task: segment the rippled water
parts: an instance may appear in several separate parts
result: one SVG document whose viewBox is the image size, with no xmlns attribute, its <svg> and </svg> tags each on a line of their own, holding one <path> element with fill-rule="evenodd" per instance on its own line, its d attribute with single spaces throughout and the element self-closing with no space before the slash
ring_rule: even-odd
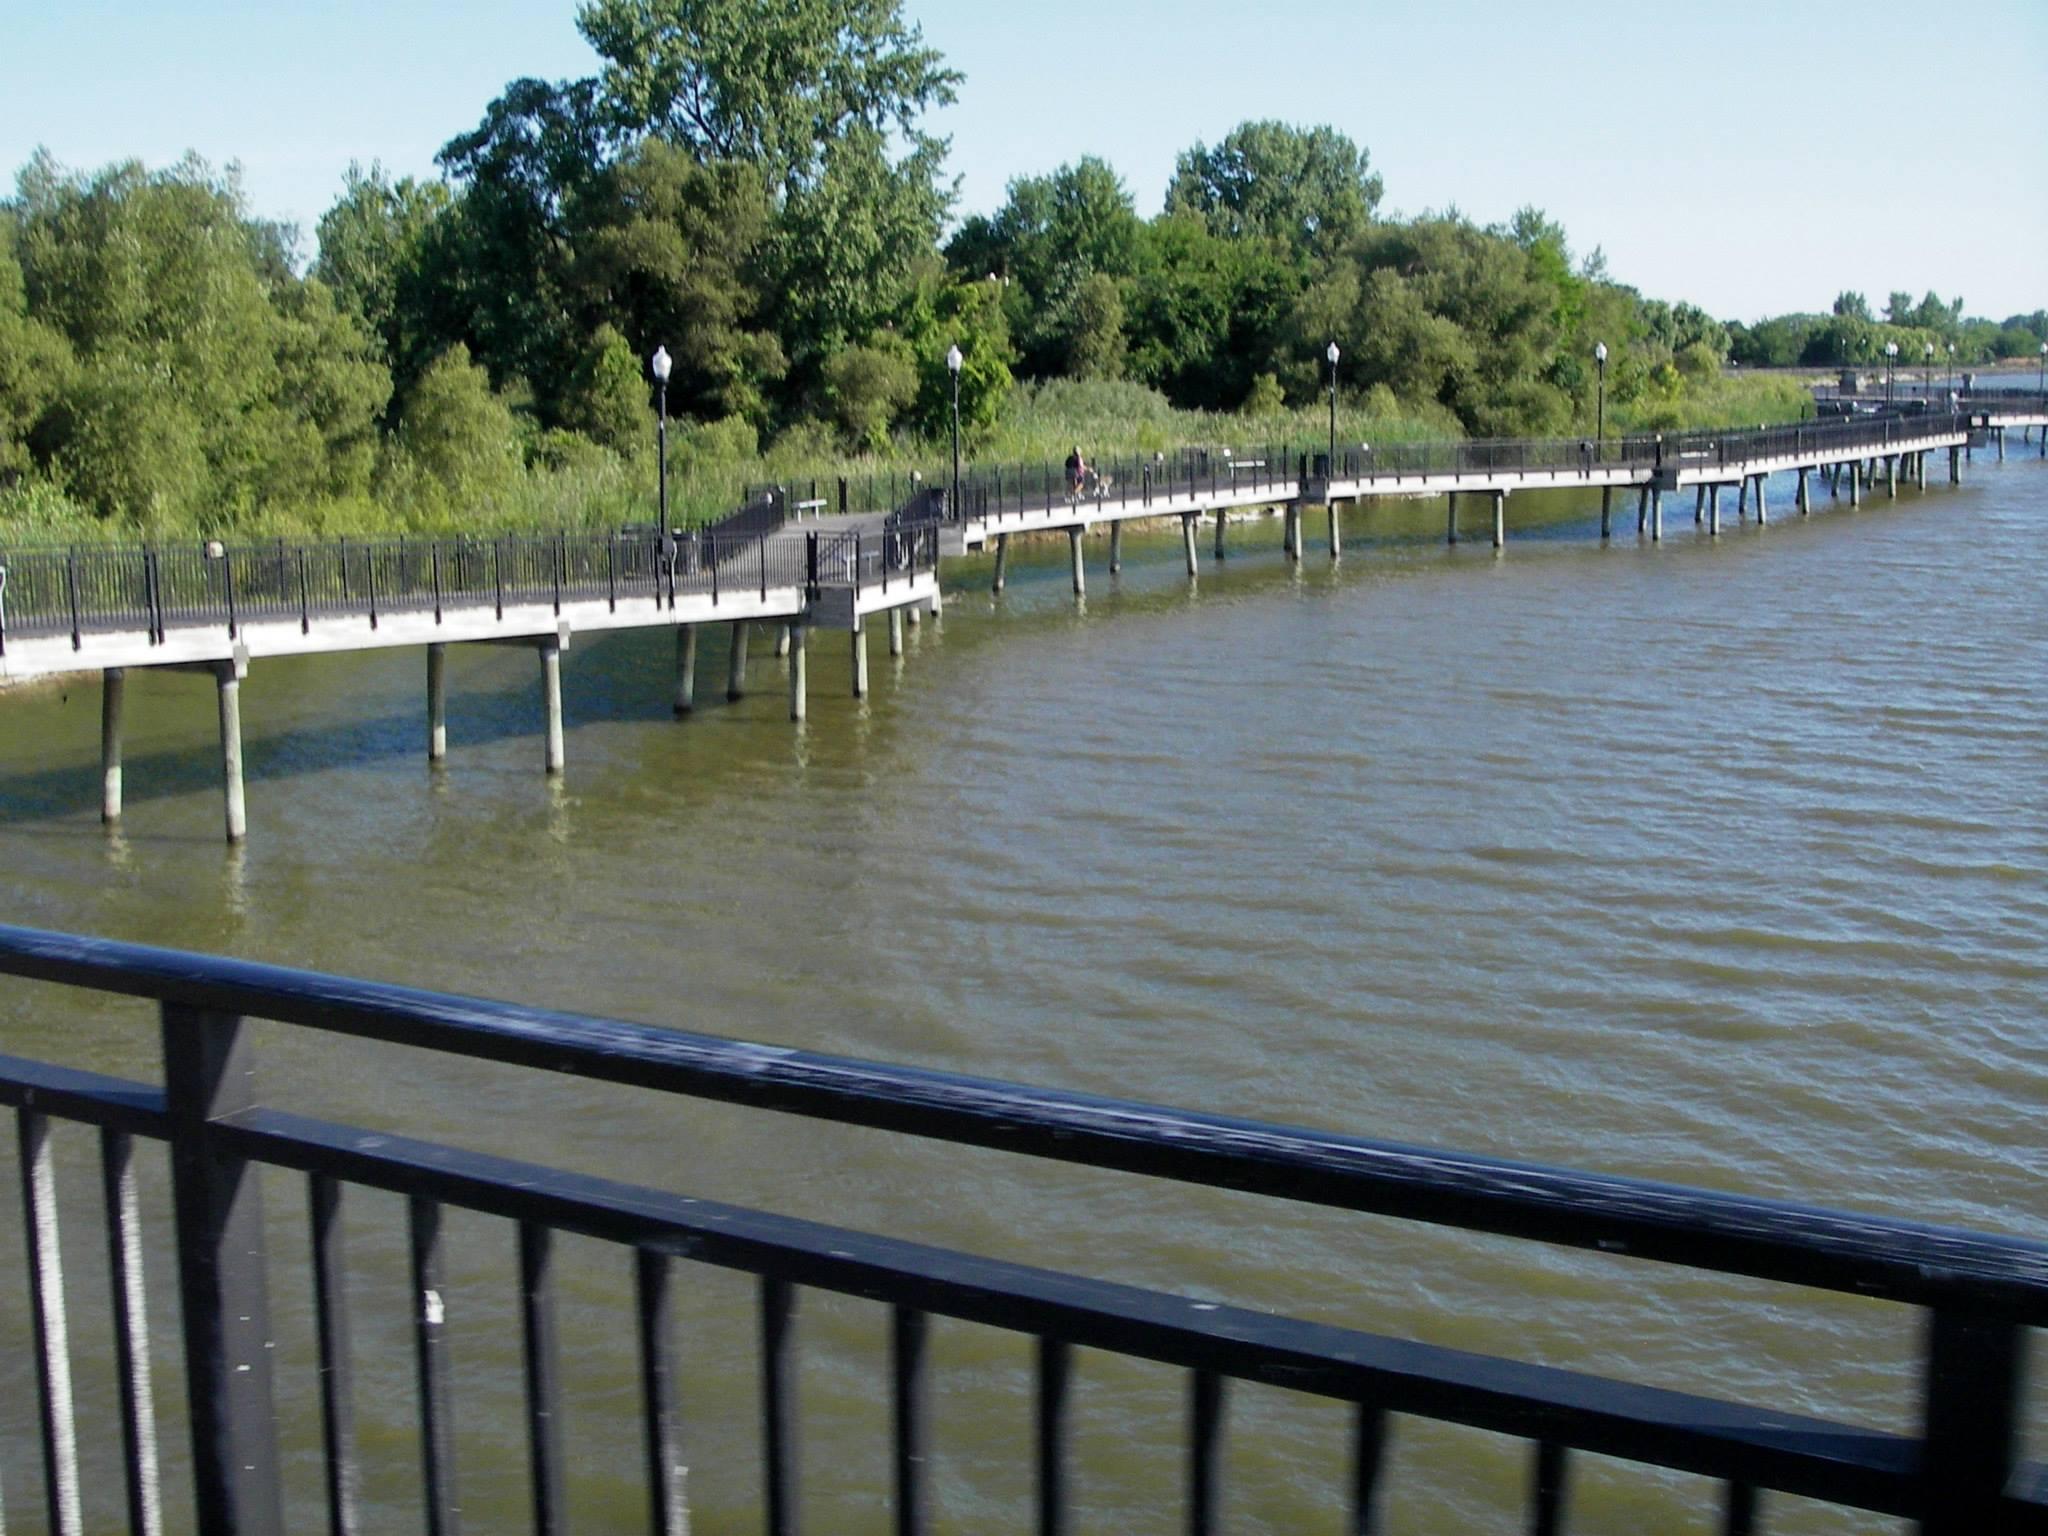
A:
<svg viewBox="0 0 2048 1536">
<path fill-rule="evenodd" d="M 999 600 L 977 561 L 952 566 L 948 611 L 894 664 L 875 637 L 873 696 L 845 697 L 842 638 L 816 642 L 808 725 L 786 721 L 778 663 L 757 645 L 750 698 L 669 721 L 665 635 L 580 640 L 565 657 L 570 772 L 544 781 L 532 657 L 481 646 L 450 655 L 450 763 L 425 765 L 418 652 L 256 663 L 244 690 L 251 842 L 222 849 L 208 681 L 131 674 L 127 825 L 111 839 L 96 824 L 97 689 L 90 684 L 0 700 L 0 856 L 7 918 L 1248 1115 L 2041 1236 L 2048 1077 L 2048 467 L 2018 454 L 1947 486 L 1790 517 L 1704 539 L 1678 514 L 1663 545 L 1597 542 L 1585 499 L 1514 498 L 1508 551 L 1439 546 L 1440 502 L 1348 513 L 1344 561 L 1285 565 L 1275 522 L 1245 530 L 1191 590 L 1173 532 L 1131 536 L 1118 580 L 1092 545 L 1089 598 L 1068 595 L 1064 543 L 1021 551 Z M 1458 1345 L 1903 1428 L 1912 1422 L 1917 1318 L 1901 1309 L 964 1152 L 268 1031 L 264 1078 L 280 1102 L 716 1197 Z M 808 1529 L 884 1530 L 886 1319 L 873 1305 L 806 1296 L 800 1317 Z M 947 1531 L 1022 1530 L 1029 1524 L 1029 1356 L 1024 1340 L 941 1323 L 934 1338 L 938 1522 Z M 511 1232 L 460 1218 L 451 1305 L 464 1502 L 477 1529 L 519 1528 L 524 1493 Z M 640 1515 L 627 1265 L 610 1250 L 569 1245 L 568 1425 L 577 1529 L 630 1528 Z M 1177 1530 L 1184 1384 L 1172 1371 L 1084 1355 L 1078 1404 L 1080 1530 Z M 683 1308 L 695 1528 L 751 1531 L 756 1445 L 751 1291 L 736 1276 L 692 1273 Z M 414 1529 L 417 1489 L 399 1205 L 367 1194 L 350 1205 L 371 1529 Z M 1346 1418 L 1333 1406 L 1248 1387 L 1232 1393 L 1226 1522 L 1233 1531 L 1338 1530 Z M 1388 1470 L 1388 1530 L 1419 1535 L 1519 1529 L 1526 1451 L 1513 1441 L 1403 1421 Z M 119 1512 L 90 1141 L 61 1141 L 96 1517 Z M 282 1175 L 268 1182 L 295 1523 L 319 1520 L 302 1197 Z M 5 1049 L 149 1074 L 148 1015 L 10 984 L 0 988 Z M 1583 1458 L 1574 1531 L 1711 1530 L 1706 1484 Z M 17 1284 L 0 1301 L 0 1477 L 17 1527 L 34 1530 L 35 1421 Z M 1771 1530 L 1874 1528 L 1773 1499 Z M 153 1259 L 156 1329 L 172 1339 L 174 1274 Z M 175 1434 L 179 1382 L 162 1361 L 157 1393 Z M 724 673 L 710 641 L 700 696 Z"/>
</svg>

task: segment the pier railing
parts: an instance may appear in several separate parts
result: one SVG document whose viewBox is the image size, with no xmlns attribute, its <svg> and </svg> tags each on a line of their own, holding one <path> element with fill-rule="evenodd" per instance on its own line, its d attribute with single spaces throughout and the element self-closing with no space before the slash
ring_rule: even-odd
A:
<svg viewBox="0 0 2048 1536">
<path fill-rule="evenodd" d="M 373 629 L 395 614 L 431 614 L 437 623 L 451 613 L 489 609 L 501 620 L 508 607 L 604 602 L 613 613 L 631 604 L 666 611 L 678 598 L 797 587 L 805 580 L 801 541 L 773 537 L 773 523 L 761 529 L 688 532 L 663 541 L 656 533 L 517 535 L 424 539 L 344 540 L 327 543 L 222 543 L 0 551 L 0 656 L 9 638 L 69 633 L 76 649 L 89 633 L 144 630 L 159 644 L 172 629 L 219 625 L 232 640 L 251 622 L 295 622 L 304 634 L 325 621 L 361 622 Z"/>
<path fill-rule="evenodd" d="M 1065 465 L 1052 461 L 979 466 L 962 475 L 958 503 L 942 503 L 948 521 L 974 520 L 992 525 L 1072 507 L 1079 514 L 1214 500 L 1234 492 L 1269 492 L 1284 500 L 1325 469 L 1338 481 L 1399 487 L 1424 478 L 1540 476 L 1551 482 L 1576 476 L 1591 483 L 1612 483 L 1617 475 L 1646 479 L 1669 465 L 1711 466 L 1740 474 L 1742 466 L 1826 455 L 1881 454 L 1906 438 L 1969 429 L 1967 411 L 1950 414 L 1881 415 L 1770 426 L 1558 438 L 1461 439 L 1339 445 L 1333 463 L 1328 444 L 1186 448 L 1172 455 L 1124 456 L 1089 462 L 1089 475 L 1077 493 Z"/>
<path fill-rule="evenodd" d="M 448 1281 L 444 1210 L 482 1212 L 515 1225 L 534 1530 L 564 1530 L 565 1434 L 556 1341 L 555 1237 L 565 1232 L 616 1244 L 636 1279 L 635 1330 L 650 1528 L 664 1536 L 683 1530 L 681 1382 L 673 1330 L 679 1264 L 716 1266 L 756 1276 L 761 1367 L 760 1462 L 765 1529 L 777 1536 L 797 1530 L 798 1298 L 807 1288 L 870 1298 L 891 1308 L 890 1354 L 875 1369 L 891 1409 L 890 1452 L 871 1476 L 901 1534 L 927 1531 L 930 1518 L 928 1319 L 946 1317 L 1035 1339 L 1035 1430 L 1016 1451 L 1033 1465 L 1040 1533 L 1073 1530 L 1071 1372 L 1076 1347 L 1139 1357 L 1186 1371 L 1185 1528 L 1199 1536 L 1220 1529 L 1229 1381 L 1261 1382 L 1354 1405 L 1349 1465 L 1330 1469 L 1330 1497 L 1355 1531 L 1371 1531 L 1389 1434 L 1400 1414 L 1453 1422 L 1528 1442 L 1530 1529 L 1547 1536 L 1564 1528 L 1573 1454 L 1591 1453 L 1719 1479 L 1724 1533 L 1755 1531 L 1763 1488 L 1908 1519 L 1935 1536 L 2048 1532 L 2048 1477 L 2017 1460 L 2027 1331 L 2048 1326 L 2048 1244 L 1203 1114 L 74 936 L 0 926 L 0 974 L 156 1003 L 165 1071 L 160 1086 L 20 1057 L 0 1057 L 0 1100 L 16 1109 L 49 1528 L 80 1530 L 77 1431 L 73 1413 L 51 1124 L 79 1122 L 99 1129 L 125 1484 L 135 1530 L 149 1530 L 159 1494 L 141 1268 L 136 1139 L 167 1147 L 198 1528 L 225 1536 L 281 1529 L 259 1166 L 305 1177 L 330 1529 L 351 1532 L 362 1447 L 354 1431 L 347 1261 L 351 1190 L 384 1190 L 406 1198 L 422 1492 L 430 1530 L 455 1529 L 454 1438 L 446 1329 L 472 1302 Z M 1086 1166 L 1594 1251 L 1644 1260 L 1878 1299 L 1919 1310 L 1926 1321 L 1918 1430 L 1901 1433 L 1388 1337 L 923 1245 L 312 1119 L 265 1101 L 248 1019 Z"/>
</svg>

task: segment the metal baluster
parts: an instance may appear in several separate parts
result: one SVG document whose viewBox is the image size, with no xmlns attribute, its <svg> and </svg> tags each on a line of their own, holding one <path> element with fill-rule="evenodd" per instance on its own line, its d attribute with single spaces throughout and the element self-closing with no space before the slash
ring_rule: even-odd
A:
<svg viewBox="0 0 2048 1536">
<path fill-rule="evenodd" d="M 283 1531 L 271 1366 L 260 1181 L 254 1163 L 218 1148 L 215 1123 L 256 1104 L 252 1052 L 242 1018 L 167 1001 L 161 1006 L 165 1104 L 168 1120 L 194 1490 L 198 1529 L 258 1536 Z"/>
<path fill-rule="evenodd" d="M 1370 1536 L 1375 1526 L 1378 1485 L 1384 1458 L 1388 1429 L 1386 1412 L 1375 1406 L 1360 1403 L 1356 1410 L 1353 1433 L 1352 1472 L 1352 1493 L 1349 1528 L 1353 1536 Z"/>
<path fill-rule="evenodd" d="M 1220 1493 L 1219 1453 L 1222 1439 L 1224 1379 L 1212 1371 L 1196 1370 L 1191 1382 L 1191 1431 L 1188 1503 L 1188 1529 L 1191 1536 L 1213 1536 L 1219 1525 Z"/>
<path fill-rule="evenodd" d="M 75 1422 L 54 1171 L 46 1118 L 40 1113 L 24 1109 L 17 1112 L 18 1142 L 44 1470 L 49 1529 L 61 1536 L 82 1536 Z"/>
<path fill-rule="evenodd" d="M 1739 1482 L 1729 1482 L 1725 1489 L 1723 1528 L 1724 1536 L 1755 1536 L 1758 1498 L 1757 1489 L 1752 1485 Z"/>
<path fill-rule="evenodd" d="M 436 539 L 430 543 L 435 621 L 437 625 L 443 621 L 443 586 L 440 542 Z"/>
<path fill-rule="evenodd" d="M 897 1536 L 921 1536 L 927 1525 L 924 1486 L 926 1451 L 927 1394 L 924 1366 L 927 1320 L 925 1313 L 899 1305 L 892 1313 L 893 1420 Z"/>
<path fill-rule="evenodd" d="M 77 561 L 76 550 L 67 551 L 67 586 L 71 625 L 71 640 L 75 652 L 82 647 Z"/>
<path fill-rule="evenodd" d="M 331 1175 L 310 1174 L 308 1196 L 326 1490 L 330 1536 L 353 1536 L 358 1528 L 359 1473 L 353 1415 L 353 1365 L 342 1253 L 341 1186 Z"/>
<path fill-rule="evenodd" d="M 1533 1514 L 1531 1528 L 1533 1536 L 1560 1536 L 1566 1497 L 1567 1455 L 1565 1446 L 1555 1442 L 1540 1441 L 1536 1447 L 1533 1478 Z"/>
<path fill-rule="evenodd" d="M 555 1319 L 551 1229 L 531 1222 L 519 1224 L 519 1251 L 525 1378 L 525 1403 L 532 1490 L 533 1529 L 537 1536 L 553 1536 L 567 1529 L 563 1495 L 563 1452 L 560 1419 L 559 1357 Z"/>
<path fill-rule="evenodd" d="M 145 1283 L 138 1199 L 132 1167 L 132 1139 L 127 1133 L 103 1126 L 101 1133 L 102 1186 L 109 1255 L 109 1281 L 115 1324 L 115 1361 L 122 1424 L 124 1482 L 132 1536 L 160 1536 L 163 1527 L 149 1349 Z"/>
<path fill-rule="evenodd" d="M 1064 1536 L 1067 1529 L 1065 1451 L 1070 1393 L 1071 1346 L 1064 1341 L 1043 1336 L 1038 1340 L 1036 1423 L 1037 1455 L 1037 1528 L 1040 1536 Z"/>
<path fill-rule="evenodd" d="M 369 610 L 369 622 L 372 630 L 378 629 L 377 589 L 375 567 L 375 559 L 376 547 L 374 543 L 366 543 L 364 547 L 366 567 L 366 591 Z"/>
<path fill-rule="evenodd" d="M 224 545 L 221 562 L 227 617 L 228 636 L 232 640 L 238 637 L 238 617 L 234 583 L 234 572 L 232 551 Z"/>
<path fill-rule="evenodd" d="M 456 1495 L 452 1420 L 447 1359 L 440 1203 L 417 1194 L 409 1198 L 410 1256 L 415 1328 L 415 1349 L 422 1438 L 422 1472 L 428 1536 L 457 1536 L 461 1508 Z"/>
<path fill-rule="evenodd" d="M 2020 1438 L 2024 1329 L 2009 1320 L 1934 1309 L 1929 1315 L 1923 1382 L 1921 1478 L 1925 1512 L 1922 1536 L 1966 1536 L 1998 1529 L 2003 1493 L 2017 1458 Z"/>
<path fill-rule="evenodd" d="M 787 1281 L 763 1275 L 759 1287 L 761 1398 L 764 1444 L 763 1478 L 766 1498 L 766 1536 L 792 1536 L 796 1529 L 794 1417 L 789 1352 L 794 1305 L 794 1290 Z"/>
<path fill-rule="evenodd" d="M 671 1260 L 665 1255 L 643 1249 L 636 1251 L 635 1279 L 645 1444 L 652 1536 L 684 1536 L 688 1529 L 685 1472 L 680 1436 L 672 1312 Z"/>
<path fill-rule="evenodd" d="M 307 551 L 302 547 L 297 550 L 297 573 L 299 597 L 301 610 L 302 635 L 310 633 L 310 611 L 307 572 Z"/>
</svg>

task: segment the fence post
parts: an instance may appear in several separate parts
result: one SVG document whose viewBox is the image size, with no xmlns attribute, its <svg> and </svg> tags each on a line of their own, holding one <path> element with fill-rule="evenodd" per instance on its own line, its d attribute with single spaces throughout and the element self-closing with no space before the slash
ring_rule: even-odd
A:
<svg viewBox="0 0 2048 1536">
<path fill-rule="evenodd" d="M 198 1528 L 231 1536 L 266 1536 L 283 1531 L 272 1389 L 261 1199 L 256 1167 L 219 1146 L 217 1122 L 255 1104 L 252 1054 L 241 1017 L 165 1002 L 161 1008 L 166 1112 L 169 1118 L 171 1172 Z"/>
<path fill-rule="evenodd" d="M 81 649 L 80 605 L 76 549 L 67 551 L 67 586 L 71 624 L 71 639 L 74 651 Z"/>
<path fill-rule="evenodd" d="M 227 616 L 228 637 L 232 640 L 238 637 L 238 619 L 234 591 L 232 551 L 223 544 L 221 562 L 223 574 L 223 586 Z"/>
<path fill-rule="evenodd" d="M 310 634 L 310 614 L 307 572 L 307 553 L 304 547 L 297 549 L 297 577 L 301 610 L 302 634 Z"/>
<path fill-rule="evenodd" d="M 1998 1529 L 2003 1492 L 2016 1462 L 2024 1337 L 2014 1322 L 1936 1308 L 1929 1313 L 1923 1391 L 1920 1530 L 1923 1536 L 1970 1536 Z"/>
</svg>

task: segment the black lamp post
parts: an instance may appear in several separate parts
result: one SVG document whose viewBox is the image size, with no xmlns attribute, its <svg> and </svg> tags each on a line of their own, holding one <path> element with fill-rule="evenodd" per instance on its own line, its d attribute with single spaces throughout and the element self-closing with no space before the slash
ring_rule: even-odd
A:
<svg viewBox="0 0 2048 1536">
<path fill-rule="evenodd" d="M 959 393 L 961 372 L 964 360 L 961 350 L 957 344 L 950 346 L 945 359 L 951 378 L 952 435 L 952 479 L 949 515 L 954 518 L 961 516 L 960 501 L 960 438 Z"/>
<path fill-rule="evenodd" d="M 1330 370 L 1329 413 L 1329 441 L 1328 474 L 1333 477 L 1337 474 L 1335 452 L 1337 389 L 1337 368 L 1341 353 L 1338 345 L 1332 340 L 1325 351 Z"/>
<path fill-rule="evenodd" d="M 1954 385 L 1954 368 L 1956 349 L 1955 342 L 1947 342 L 1948 372 L 1947 392 L 1950 397 L 1950 408 L 1953 409 Z"/>
<path fill-rule="evenodd" d="M 2041 361 L 2039 375 L 2037 379 L 2037 392 L 2044 396 L 2048 396 L 2048 342 L 2043 342 L 2039 349 Z"/>
<path fill-rule="evenodd" d="M 1924 344 L 1923 386 L 1923 394 L 1926 398 L 1929 410 L 1931 408 L 1931 369 L 1935 351 L 1934 343 L 1930 340 Z"/>
<path fill-rule="evenodd" d="M 668 501 L 666 483 L 666 386 L 672 370 L 672 361 L 664 346 L 658 346 L 650 360 L 650 367 L 657 384 L 659 520 L 658 534 L 665 540 L 669 529 Z"/>
<path fill-rule="evenodd" d="M 1888 411 L 1893 407 L 1893 387 L 1894 371 L 1898 350 L 1897 342 L 1888 341 L 1885 346 L 1887 365 L 1886 406 Z"/>
<path fill-rule="evenodd" d="M 1594 351 L 1597 370 L 1596 441 L 1596 459 L 1604 456 L 1604 374 L 1608 351 L 1604 342 L 1596 343 Z"/>
</svg>

